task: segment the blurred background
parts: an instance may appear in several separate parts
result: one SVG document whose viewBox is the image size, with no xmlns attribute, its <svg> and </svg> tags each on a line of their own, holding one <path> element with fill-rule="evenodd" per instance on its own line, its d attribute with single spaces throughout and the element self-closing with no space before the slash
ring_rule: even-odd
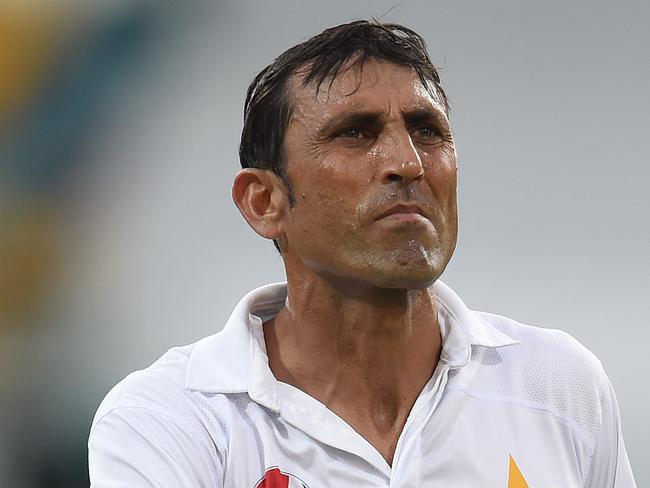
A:
<svg viewBox="0 0 650 488">
<path fill-rule="evenodd" d="M 506 315 L 528 323 L 567 330 L 601 358 L 618 394 L 628 452 L 639 486 L 650 486 L 648 373 L 650 269 L 649 119 L 650 115 L 650 4 L 644 0 L 621 2 L 590 0 L 532 2 L 496 1 L 245 1 L 57 0 L 0 0 L 0 487 L 88 487 L 86 442 L 94 411 L 106 392 L 130 371 L 146 367 L 170 347 L 189 343 L 220 329 L 241 295 L 255 286 L 284 279 L 282 264 L 272 245 L 250 231 L 230 201 L 230 185 L 238 166 L 237 150 L 245 90 L 256 73 L 282 51 L 329 26 L 370 15 L 403 23 L 424 35 L 451 100 L 460 163 L 460 240 L 456 254 L 443 278 L 471 307 Z"/>
</svg>

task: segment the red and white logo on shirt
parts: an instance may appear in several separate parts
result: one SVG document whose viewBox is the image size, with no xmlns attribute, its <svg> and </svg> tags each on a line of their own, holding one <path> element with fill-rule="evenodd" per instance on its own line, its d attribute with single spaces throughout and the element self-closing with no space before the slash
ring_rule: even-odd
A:
<svg viewBox="0 0 650 488">
<path fill-rule="evenodd" d="M 278 467 L 268 469 L 263 477 L 255 486 L 255 488 L 309 488 L 304 482 L 294 475 L 281 471 Z"/>
</svg>

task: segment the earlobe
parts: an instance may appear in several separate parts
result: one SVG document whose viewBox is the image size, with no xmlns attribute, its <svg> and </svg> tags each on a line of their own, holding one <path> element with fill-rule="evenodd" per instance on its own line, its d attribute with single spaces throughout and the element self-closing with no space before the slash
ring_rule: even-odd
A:
<svg viewBox="0 0 650 488">
<path fill-rule="evenodd" d="M 263 237 L 270 239 L 277 239 L 281 234 L 288 204 L 288 200 L 284 186 L 279 178 L 272 171 L 253 168 L 247 168 L 240 171 L 235 178 L 232 190 L 232 198 L 244 218 L 254 231 Z"/>
</svg>

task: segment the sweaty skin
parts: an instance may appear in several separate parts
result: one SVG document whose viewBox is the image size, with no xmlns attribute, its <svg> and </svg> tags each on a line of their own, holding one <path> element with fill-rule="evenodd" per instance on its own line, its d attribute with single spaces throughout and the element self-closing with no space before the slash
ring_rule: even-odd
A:
<svg viewBox="0 0 650 488">
<path fill-rule="evenodd" d="M 289 90 L 294 112 L 284 140 L 285 167 L 297 201 L 291 206 L 280 179 L 261 170 L 243 169 L 234 181 L 233 196 L 244 217 L 257 232 L 280 243 L 288 281 L 288 305 L 263 326 L 270 366 L 276 378 L 310 394 L 351 425 L 391 463 L 398 439 L 417 396 L 432 375 L 440 355 L 441 341 L 435 298 L 430 285 L 442 274 L 455 248 L 457 233 L 456 180 L 457 173 L 455 143 L 443 105 L 429 94 L 412 68 L 370 59 L 361 70 L 345 69 L 330 85 L 327 79 L 317 94 L 315 85 L 302 86 L 301 72 L 292 77 Z"/>
</svg>

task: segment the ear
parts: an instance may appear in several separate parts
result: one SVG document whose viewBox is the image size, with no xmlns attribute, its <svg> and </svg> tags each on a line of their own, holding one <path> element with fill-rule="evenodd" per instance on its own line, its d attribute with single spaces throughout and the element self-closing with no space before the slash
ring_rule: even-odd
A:
<svg viewBox="0 0 650 488">
<path fill-rule="evenodd" d="M 283 234 L 283 226 L 288 207 L 288 198 L 284 184 L 276 174 L 269 170 L 247 168 L 242 170 L 236 175 L 232 189 L 232 198 L 245 220 L 257 234 L 268 239 L 277 239 Z"/>
</svg>

